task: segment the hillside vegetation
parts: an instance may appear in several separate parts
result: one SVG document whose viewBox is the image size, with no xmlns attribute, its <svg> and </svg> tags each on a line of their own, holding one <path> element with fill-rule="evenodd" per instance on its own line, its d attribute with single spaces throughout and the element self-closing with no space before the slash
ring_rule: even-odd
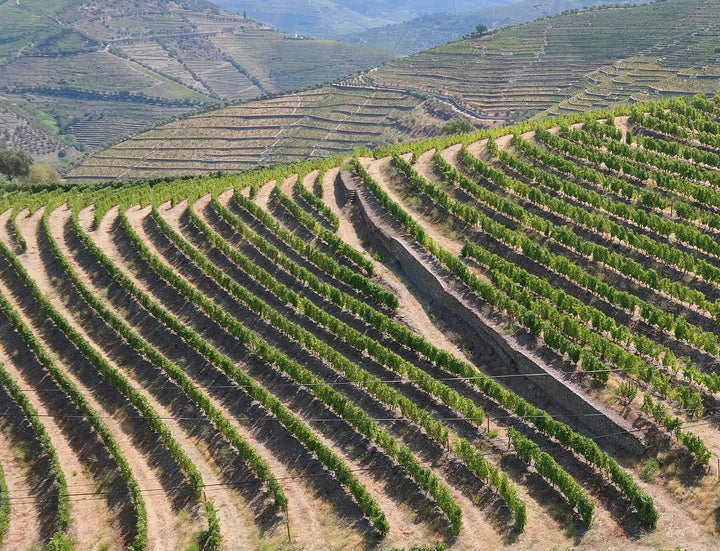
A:
<svg viewBox="0 0 720 551">
<path fill-rule="evenodd" d="M 566 113 L 649 99 L 655 94 L 689 94 L 717 91 L 718 44 L 716 40 L 720 26 L 720 4 L 715 0 L 667 0 L 628 8 L 608 7 L 542 19 L 514 27 L 477 39 L 457 41 L 389 63 L 379 69 L 368 72 L 361 82 L 418 89 L 452 96 L 480 114 L 505 117 L 511 123 L 539 113 Z"/>
<path fill-rule="evenodd" d="M 711 548 L 716 538 L 719 489 L 713 468 L 720 446 L 716 416 L 720 354 L 720 213 L 720 102 L 699 96 L 396 146 L 224 176 L 43 188 L 4 187 L 0 202 L 0 396 L 4 414 L 0 430 L 0 495 L 0 532 L 8 549 L 72 539 L 78 549 L 183 549 L 196 539 L 204 549 L 285 548 L 309 549 L 388 548 L 445 542 L 453 549 Z"/>
<path fill-rule="evenodd" d="M 438 134 L 440 126 L 448 119 L 458 115 L 446 105 L 406 93 L 393 91 L 387 92 L 357 88 L 326 87 L 316 90 L 233 106 L 162 126 L 124 141 L 91 157 L 67 176 L 71 180 L 91 181 L 105 179 L 149 177 L 244 170 L 260 164 L 269 164 L 348 153 L 359 146 L 395 143 L 410 136 L 420 137 Z"/>
<path fill-rule="evenodd" d="M 385 62 L 397 55 L 370 48 L 324 40 L 292 40 L 268 25 L 221 9 L 208 1 L 169 2 L 165 0 L 144 1 L 141 8 L 129 0 L 102 2 L 91 0 L 24 1 L 0 3 L 0 119 L 4 124 L 0 139 L 0 147 L 24 147 L 40 159 L 52 161 L 109 145 L 126 136 L 198 110 L 221 106 L 223 102 L 243 100 L 316 86 Z"/>
<path fill-rule="evenodd" d="M 457 40 L 475 31 L 479 23 L 490 29 L 497 29 L 510 25 L 515 25 L 568 10 L 576 10 L 599 4 L 630 4 L 626 2 L 597 2 L 593 0 L 519 0 L 514 2 L 484 6 L 466 6 L 470 11 L 458 11 L 458 7 L 451 13 L 436 13 L 428 14 L 400 23 L 372 28 L 364 31 L 339 36 L 341 40 L 390 50 L 405 54 L 410 54 L 426 50 L 443 43 Z M 449 11 L 445 4 L 443 12 Z"/>
</svg>

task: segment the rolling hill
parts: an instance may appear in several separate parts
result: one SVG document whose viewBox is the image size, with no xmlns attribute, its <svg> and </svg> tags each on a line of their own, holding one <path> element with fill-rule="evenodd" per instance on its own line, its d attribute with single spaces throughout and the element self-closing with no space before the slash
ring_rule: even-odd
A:
<svg viewBox="0 0 720 551">
<path fill-rule="evenodd" d="M 199 110 L 222 106 L 223 102 L 243 100 L 313 87 L 395 58 L 393 53 L 326 40 L 293 40 L 268 25 L 223 10 L 208 1 L 169 2 L 165 0 L 144 1 L 141 8 L 129 0 L 101 2 L 86 0 L 25 1 L 0 3 L 0 115 L 6 135 L 0 135 L 0 147 L 15 145 L 26 148 L 42 160 L 73 157 L 80 150 L 91 150 L 107 146 L 128 135 Z"/>
<path fill-rule="evenodd" d="M 720 240 L 720 102 L 699 95 L 452 136 L 232 174 L 89 185 L 4 186 L 0 198 L 0 535 L 3 547 L 18 549 L 73 540 L 77 549 L 392 549 L 443 544 L 450 550 L 602 549 L 710 549 L 716 544 L 719 487 L 713 465 L 720 452 L 716 399 L 720 390 Z"/>
</svg>

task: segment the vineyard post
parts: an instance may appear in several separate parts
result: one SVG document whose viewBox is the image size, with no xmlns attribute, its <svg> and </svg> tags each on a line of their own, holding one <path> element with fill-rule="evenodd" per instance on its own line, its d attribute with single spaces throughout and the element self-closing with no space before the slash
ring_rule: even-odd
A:
<svg viewBox="0 0 720 551">
<path fill-rule="evenodd" d="M 286 509 L 286 525 L 288 541 L 288 544 L 292 546 L 291 534 L 290 530 L 289 515 L 287 508 Z"/>
<path fill-rule="evenodd" d="M 490 425 L 489 416 L 486 417 L 487 423 L 487 432 L 489 435 L 490 431 Z"/>
<path fill-rule="evenodd" d="M 717 472 L 718 480 L 720 480 L 720 456 L 718 456 L 717 459 Z"/>
</svg>

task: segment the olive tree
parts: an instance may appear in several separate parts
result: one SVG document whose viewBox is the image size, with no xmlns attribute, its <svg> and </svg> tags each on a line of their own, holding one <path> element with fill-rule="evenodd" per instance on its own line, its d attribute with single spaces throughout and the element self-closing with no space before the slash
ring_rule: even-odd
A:
<svg viewBox="0 0 720 551">
<path fill-rule="evenodd" d="M 465 118 L 456 118 L 449 121 L 443 126 L 442 130 L 444 134 L 458 134 L 471 133 L 476 131 L 476 128 L 471 121 Z"/>
</svg>

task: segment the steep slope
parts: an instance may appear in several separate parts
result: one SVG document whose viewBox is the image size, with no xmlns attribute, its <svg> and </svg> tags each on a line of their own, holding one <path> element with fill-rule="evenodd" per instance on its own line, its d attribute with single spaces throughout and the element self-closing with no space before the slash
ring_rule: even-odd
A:
<svg viewBox="0 0 720 551">
<path fill-rule="evenodd" d="M 718 89 L 714 67 L 718 67 L 716 38 L 720 27 L 720 5 L 717 0 L 669 0 L 628 8 L 589 9 L 581 12 L 544 19 L 509 28 L 479 39 L 454 42 L 388 64 L 363 76 L 362 82 L 385 86 L 407 87 L 452 96 L 481 114 L 505 117 L 509 121 L 516 121 L 550 109 L 577 94 L 584 94 L 579 108 L 599 107 L 619 101 L 634 101 L 636 93 L 645 94 L 658 92 L 681 93 L 709 92 Z M 635 66 L 622 61 L 632 57 L 639 58 Z M 616 70 L 613 64 L 625 67 Z"/>
<path fill-rule="evenodd" d="M 446 42 L 455 41 L 476 30 L 477 25 L 481 24 L 490 29 L 496 29 L 510 25 L 515 25 L 539 18 L 570 10 L 576 10 L 599 4 L 629 4 L 621 1 L 609 2 L 599 2 L 591 0 L 518 0 L 517 1 L 484 7 L 470 6 L 471 11 L 454 12 L 427 14 L 405 22 L 373 28 L 362 32 L 342 35 L 340 39 L 408 54 L 419 52 Z M 444 11 L 449 11 L 446 5 Z M 642 3 L 642 1 L 629 3 Z"/>
<path fill-rule="evenodd" d="M 3 143 L 29 148 L 34 155 L 48 159 L 73 156 L 77 150 L 94 149 L 108 145 L 128 135 L 197 110 L 220 106 L 225 101 L 245 100 L 265 95 L 303 89 L 334 80 L 391 59 L 397 55 L 369 48 L 329 41 L 291 40 L 268 25 L 222 10 L 211 2 L 153 0 L 138 7 L 131 1 L 60 0 L 47 2 L 31 1 L 0 3 L 0 93 L 5 101 L 0 103 L 0 115 L 9 120 L 17 117 Z M 32 103 L 31 109 L 16 106 L 23 98 Z M 14 127 L 32 126 L 15 135 Z M 12 110 L 4 107 L 5 103 L 15 105 Z M 53 121 L 38 124 L 38 119 Z"/>
<path fill-rule="evenodd" d="M 403 92 L 333 86 L 256 102 L 251 102 L 211 112 L 161 126 L 131 138 L 92 156 L 68 174 L 68 179 L 85 181 L 147 177 L 244 170 L 256 165 L 307 159 L 348 153 L 359 146 L 392 144 L 411 136 L 416 138 L 440 134 L 439 128 L 448 119 L 459 114 L 448 105 Z"/>
<path fill-rule="evenodd" d="M 320 154 L 350 152 L 355 146 L 387 144 L 408 139 L 438 135 L 447 119 L 461 116 L 470 118 L 477 127 L 494 127 L 506 122 L 627 104 L 661 95 L 711 93 L 719 89 L 720 75 L 716 39 L 720 26 L 720 0 L 668 0 L 629 8 L 593 8 L 502 29 L 482 38 L 457 41 L 395 61 L 335 85 L 296 96 L 291 95 L 248 105 L 253 120 L 239 125 L 233 108 L 201 116 L 179 136 L 172 125 L 156 129 L 91 158 L 71 173 L 73 177 L 119 178 L 181 173 L 185 170 L 195 173 L 246 168 L 262 162 L 303 159 Z M 176 145 L 162 146 L 164 140 L 182 139 L 192 153 L 179 159 Z M 380 111 L 368 111 L 365 104 L 371 96 L 385 98 Z M 253 140 L 243 145 L 226 140 L 244 136 Z M 278 104 L 285 104 L 284 121 L 277 120 Z M 403 112 L 410 106 L 417 108 L 398 118 L 393 105 Z M 333 139 L 336 131 L 343 133 L 342 139 Z M 242 121 L 246 108 L 238 108 Z M 224 137 L 224 143 L 207 140 Z M 313 121 L 313 115 L 327 119 Z M 225 158 L 229 163 L 213 164 Z"/>
<path fill-rule="evenodd" d="M 720 385 L 720 244 L 720 101 L 695 96 L 417 142 L 235 174 L 106 185 L 4 189 L 0 198 L 0 354 L 5 412 L 0 458 L 9 486 L 9 543 L 20 548 L 67 536 L 92 547 L 187 548 L 195 538 L 214 550 L 274 548 L 383 550 L 442 544 L 453 550 L 629 549 L 714 548 L 720 487 L 712 464 L 720 449 L 716 412 Z M 13 450 L 22 445 L 38 451 L 37 475 L 18 486 Z M 35 519 L 25 532 L 18 524 L 23 514 Z"/>
</svg>

